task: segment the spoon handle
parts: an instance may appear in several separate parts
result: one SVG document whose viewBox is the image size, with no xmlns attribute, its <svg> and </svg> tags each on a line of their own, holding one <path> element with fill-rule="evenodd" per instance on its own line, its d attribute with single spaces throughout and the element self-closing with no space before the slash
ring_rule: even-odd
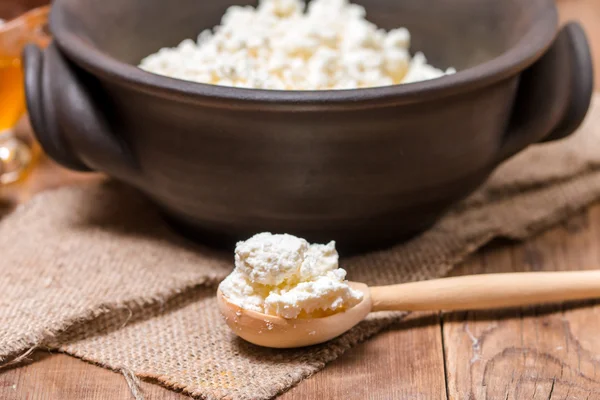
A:
<svg viewBox="0 0 600 400">
<path fill-rule="evenodd" d="M 591 270 L 589 271 L 520 273 L 492 274 L 447 278 L 404 284 L 375 287 L 370 288 L 373 305 L 372 311 L 390 311 L 394 310 L 413 311 L 436 311 L 440 310 L 453 311 L 512 307 L 554 302 L 600 298 L 600 271 Z"/>
</svg>

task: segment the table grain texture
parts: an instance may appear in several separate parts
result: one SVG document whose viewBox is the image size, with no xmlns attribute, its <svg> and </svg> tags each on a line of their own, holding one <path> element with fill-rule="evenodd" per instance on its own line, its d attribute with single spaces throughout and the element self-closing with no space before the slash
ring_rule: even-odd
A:
<svg viewBox="0 0 600 400">
<path fill-rule="evenodd" d="M 318 373 L 281 396 L 282 400 L 319 399 L 371 399 L 375 400 L 406 399 L 491 399 L 510 400 L 533 399 L 600 399 L 600 302 L 590 301 L 497 311 L 484 311 L 443 314 L 433 313 L 416 313 L 371 340 L 356 347 Z M 455 275 L 477 273 L 582 269 L 600 268 L 600 204 L 540 236 L 521 244 L 496 243 L 482 250 L 454 271 Z M 123 376 L 68 356 L 39 351 L 30 356 L 28 363 L 0 371 L 0 399 L 74 400 L 79 399 L 131 399 L 132 395 Z M 70 173 L 44 159 L 25 182 L 6 188 L 0 188 L 0 217 L 39 191 L 100 177 Z M 592 44 L 597 75 L 600 70 L 600 0 L 558 0 L 562 20 L 579 20 L 584 24 Z M 183 395 L 150 383 L 141 383 L 145 399 L 185 399 Z M 23 130 L 29 129 L 25 121 Z"/>
</svg>

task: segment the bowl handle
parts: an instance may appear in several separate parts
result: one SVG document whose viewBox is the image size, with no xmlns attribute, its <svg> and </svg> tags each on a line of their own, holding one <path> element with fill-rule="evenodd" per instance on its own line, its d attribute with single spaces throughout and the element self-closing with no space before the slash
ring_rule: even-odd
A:
<svg viewBox="0 0 600 400">
<path fill-rule="evenodd" d="M 102 107 L 98 104 L 103 94 L 97 83 L 89 76 L 75 69 L 64 57 L 57 48 L 55 43 L 51 43 L 44 51 L 32 43 L 26 47 L 23 54 L 26 98 L 28 111 L 32 127 L 36 137 L 49 157 L 67 168 L 78 171 L 104 171 L 119 178 L 126 180 L 138 174 L 139 168 L 126 143 L 119 137 L 111 133 L 109 124 L 101 113 Z"/>
<path fill-rule="evenodd" d="M 572 134 L 582 123 L 590 106 L 594 84 L 592 59 L 586 35 L 579 23 L 571 22 L 563 27 L 550 48 L 538 61 L 522 73 L 511 119 L 500 150 L 498 162 L 502 162 L 531 144 L 562 139 Z"/>
</svg>

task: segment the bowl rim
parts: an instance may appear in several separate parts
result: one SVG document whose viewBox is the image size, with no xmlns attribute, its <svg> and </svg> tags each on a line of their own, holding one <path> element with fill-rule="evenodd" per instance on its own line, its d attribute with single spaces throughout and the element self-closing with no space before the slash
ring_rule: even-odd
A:
<svg viewBox="0 0 600 400">
<path fill-rule="evenodd" d="M 66 13 L 60 11 L 63 0 L 55 0 L 50 13 L 50 28 L 59 48 L 69 59 L 88 72 L 107 81 L 145 94 L 156 95 L 185 103 L 221 104 L 231 108 L 244 108 L 265 104 L 297 106 L 329 106 L 342 105 L 346 108 L 363 108 L 376 103 L 379 107 L 383 104 L 406 104 L 426 101 L 475 90 L 515 76 L 540 58 L 550 46 L 558 33 L 558 11 L 554 0 L 539 0 L 539 17 L 532 23 L 527 32 L 516 44 L 503 54 L 483 63 L 437 79 L 412 83 L 370 88 L 338 90 L 314 90 L 310 91 L 253 89 L 222 86 L 182 80 L 148 72 L 134 65 L 122 62 L 100 50 L 80 35 L 71 32 L 63 22 Z"/>
</svg>

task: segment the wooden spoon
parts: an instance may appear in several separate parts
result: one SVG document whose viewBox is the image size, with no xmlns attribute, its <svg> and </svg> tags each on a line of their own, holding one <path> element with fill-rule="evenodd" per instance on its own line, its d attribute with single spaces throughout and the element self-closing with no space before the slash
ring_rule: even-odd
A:
<svg viewBox="0 0 600 400">
<path fill-rule="evenodd" d="M 350 282 L 350 285 L 364 294 L 362 302 L 350 309 L 328 317 L 309 319 L 287 319 L 243 309 L 229 302 L 219 290 L 217 295 L 219 308 L 227 323 L 234 333 L 247 341 L 260 346 L 276 348 L 294 348 L 314 345 L 328 341 L 346 332 L 363 320 L 370 312 L 385 311 L 447 311 L 470 310 L 523 306 L 543 303 L 600 298 L 600 271 L 587 271 L 491 274 L 448 278 L 412 283 L 368 288 L 366 284 Z"/>
</svg>

